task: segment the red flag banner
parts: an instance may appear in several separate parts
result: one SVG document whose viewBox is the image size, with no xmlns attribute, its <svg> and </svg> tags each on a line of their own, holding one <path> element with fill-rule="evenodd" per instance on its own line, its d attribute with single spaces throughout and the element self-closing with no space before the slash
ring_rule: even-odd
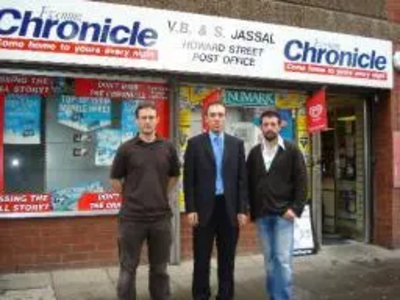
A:
<svg viewBox="0 0 400 300">
<path fill-rule="evenodd" d="M 313 133 L 325 130 L 328 124 L 327 115 L 326 94 L 325 89 L 321 89 L 315 93 L 311 97 L 307 99 L 306 105 L 307 119 L 307 128 L 310 133 Z"/>
</svg>

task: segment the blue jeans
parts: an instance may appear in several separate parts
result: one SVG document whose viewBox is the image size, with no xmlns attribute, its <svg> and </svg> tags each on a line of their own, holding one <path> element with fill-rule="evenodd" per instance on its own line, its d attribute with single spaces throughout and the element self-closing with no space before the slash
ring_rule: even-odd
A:
<svg viewBox="0 0 400 300">
<path fill-rule="evenodd" d="M 266 275 L 266 289 L 270 296 L 271 300 L 293 300 L 293 255 L 294 233 L 294 222 L 275 214 L 271 214 L 256 220 L 259 236 L 262 243 Z"/>
</svg>

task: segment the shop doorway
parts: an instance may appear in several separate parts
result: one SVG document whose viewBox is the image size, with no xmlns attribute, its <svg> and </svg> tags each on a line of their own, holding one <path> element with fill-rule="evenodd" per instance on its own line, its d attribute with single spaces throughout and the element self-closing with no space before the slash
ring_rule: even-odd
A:
<svg viewBox="0 0 400 300">
<path fill-rule="evenodd" d="M 328 130 L 321 133 L 321 178 L 322 244 L 339 243 L 344 243 L 349 240 L 368 241 L 368 231 L 369 217 L 367 213 L 369 205 L 368 164 L 367 160 L 368 150 L 368 143 L 367 118 L 364 101 L 360 99 L 340 99 L 328 99 L 329 106 L 328 110 L 329 126 Z"/>
</svg>

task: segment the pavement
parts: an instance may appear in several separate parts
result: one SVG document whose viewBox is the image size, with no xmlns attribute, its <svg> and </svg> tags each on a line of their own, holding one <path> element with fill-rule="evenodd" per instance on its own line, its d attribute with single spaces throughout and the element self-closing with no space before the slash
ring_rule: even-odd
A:
<svg viewBox="0 0 400 300">
<path fill-rule="evenodd" d="M 312 300 L 327 299 L 348 300 L 352 299 L 363 300 L 400 300 L 400 250 L 388 250 L 373 246 L 349 241 L 340 245 L 324 246 L 320 252 L 316 255 L 295 258 L 295 300 Z M 117 300 L 115 292 L 118 270 L 116 266 L 103 268 L 55 270 L 48 272 L 42 272 L 0 275 L 0 300 Z M 236 262 L 236 293 L 235 300 L 249 300 L 268 299 L 264 291 L 264 280 L 263 259 L 261 255 L 249 255 L 247 256 L 238 256 Z M 190 294 L 192 273 L 192 262 L 188 261 L 169 268 L 174 300 L 191 300 Z M 148 282 L 148 266 L 141 266 L 138 270 L 138 300 L 150 300 L 147 290 Z M 211 278 L 214 295 L 216 290 L 216 264 L 213 260 Z"/>
</svg>

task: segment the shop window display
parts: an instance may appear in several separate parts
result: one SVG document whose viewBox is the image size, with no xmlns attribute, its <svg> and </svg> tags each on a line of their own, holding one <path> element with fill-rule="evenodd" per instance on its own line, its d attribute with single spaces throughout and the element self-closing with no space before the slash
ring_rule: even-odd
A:
<svg viewBox="0 0 400 300">
<path fill-rule="evenodd" d="M 0 212 L 4 214 L 13 214 L 13 216 L 78 214 L 88 212 L 94 213 L 99 211 L 116 213 L 121 203 L 120 195 L 110 192 L 109 177 L 109 169 L 116 150 L 120 144 L 136 135 L 137 131 L 134 112 L 141 101 L 154 101 L 160 115 L 160 124 L 157 130 L 160 136 L 168 137 L 169 111 L 167 97 L 167 87 L 161 83 L 122 81 L 95 79 L 14 75 L 0 75 L 0 99 L 3 115 L 1 152 L 3 164 L 2 172 Z"/>
</svg>

